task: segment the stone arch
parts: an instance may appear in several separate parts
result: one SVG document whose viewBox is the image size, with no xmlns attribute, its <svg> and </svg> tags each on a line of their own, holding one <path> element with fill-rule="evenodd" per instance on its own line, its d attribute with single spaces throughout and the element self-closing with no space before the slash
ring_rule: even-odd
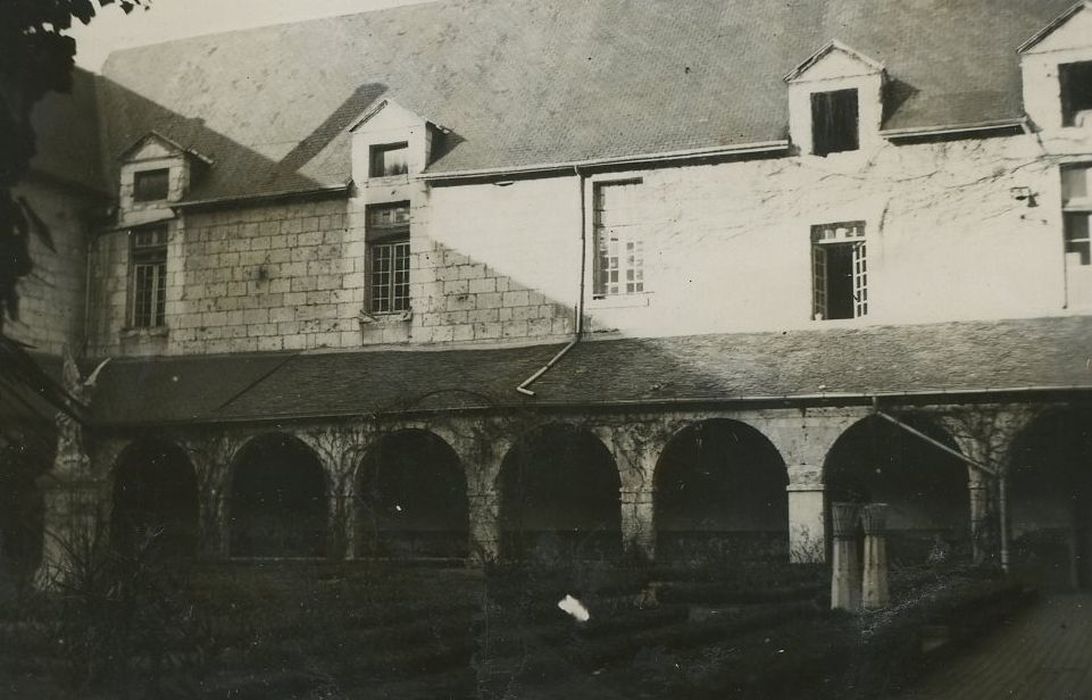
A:
<svg viewBox="0 0 1092 700">
<path fill-rule="evenodd" d="M 229 552 L 232 557 L 321 557 L 326 555 L 329 525 L 327 495 L 330 487 L 323 464 L 314 450 L 297 437 L 282 433 L 270 433 L 253 438 L 240 448 L 233 462 L 229 495 Z"/>
<path fill-rule="evenodd" d="M 148 546 L 154 555 L 172 558 L 196 555 L 199 536 L 199 506 L 198 481 L 195 469 L 186 451 L 172 441 L 155 437 L 149 437 L 132 442 L 121 451 L 113 465 L 110 533 L 112 545 L 123 554 L 131 555 Z"/>
<path fill-rule="evenodd" d="M 742 422 L 725 419 L 710 419 L 688 425 L 673 435 L 661 454 L 655 469 L 655 501 L 656 550 L 658 559 L 710 561 L 737 561 L 744 559 L 787 560 L 789 527 L 786 465 L 778 450 L 762 432 Z"/>
<path fill-rule="evenodd" d="M 830 531 L 829 504 L 835 502 L 888 503 L 887 535 L 888 549 L 892 563 L 909 566 L 969 560 L 971 556 L 969 466 L 961 459 L 877 416 L 872 416 L 854 423 L 833 444 L 824 462 L 823 479 L 826 491 L 828 536 Z M 955 450 L 958 446 L 948 433 L 925 416 L 900 417 L 904 423 Z"/>
<path fill-rule="evenodd" d="M 501 557 L 511 559 L 532 559 L 548 562 L 571 559 L 606 559 L 619 557 L 622 553 L 620 478 L 614 459 L 604 444 L 590 431 L 567 424 L 552 424 L 537 429 L 519 440 L 505 455 L 499 472 Z"/>
<path fill-rule="evenodd" d="M 1011 537 L 1011 561 L 1015 572 L 1040 584 L 1055 589 L 1092 588 L 1092 408 L 1055 409 L 1037 418 L 1016 437 L 1009 460 L 1009 518 Z"/>
<path fill-rule="evenodd" d="M 418 428 L 408 428 L 381 435 L 368 450 L 356 473 L 354 493 L 354 538 L 357 556 L 373 556 L 403 559 L 436 558 L 466 558 L 469 553 L 469 508 L 466 476 L 459 457 L 449 443 L 431 431 Z"/>
</svg>

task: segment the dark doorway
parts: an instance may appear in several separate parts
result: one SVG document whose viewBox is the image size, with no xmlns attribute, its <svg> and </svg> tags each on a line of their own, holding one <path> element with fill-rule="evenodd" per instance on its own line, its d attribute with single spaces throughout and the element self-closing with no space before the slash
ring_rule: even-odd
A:
<svg viewBox="0 0 1092 700">
<path fill-rule="evenodd" d="M 429 558 L 465 558 L 469 551 L 469 519 L 466 481 L 459 459 L 449 445 L 436 435 L 422 430 L 407 430 L 383 436 L 365 459 L 358 474 L 357 489 L 356 529 L 357 555 L 406 559 Z"/>
<path fill-rule="evenodd" d="M 783 460 L 774 446 L 758 431 L 744 424 L 728 420 L 711 420 L 683 429 L 671 440 L 658 462 L 656 470 L 655 523 L 657 534 L 657 558 L 662 560 L 737 561 L 748 559 L 786 561 L 788 556 L 788 535 L 787 474 Z"/>
<path fill-rule="evenodd" d="M 230 517 L 230 553 L 236 557 L 323 557 L 326 551 L 328 516 L 325 478 L 322 466 L 314 452 L 297 439 L 290 436 L 275 434 L 254 439 L 244 447 L 236 461 L 232 483 Z"/>
<path fill-rule="evenodd" d="M 1011 556 L 1015 572 L 1037 584 L 1054 589 L 1092 588 L 1092 427 L 1092 410 L 1054 411 L 1038 419 L 1020 436 L 1014 445 L 1009 478 L 1009 516 L 1011 532 Z"/>
<path fill-rule="evenodd" d="M 970 509 L 967 465 L 960 459 L 876 416 L 859 422 L 847 430 L 836 442 L 827 456 L 823 472 L 828 504 L 834 502 L 885 503 L 889 505 L 887 528 L 888 550 L 892 563 L 904 566 L 964 562 L 971 559 Z M 904 422 L 955 450 L 955 445 L 948 434 L 926 420 L 905 417 Z"/>
<path fill-rule="evenodd" d="M 111 535 L 114 546 L 119 552 L 130 556 L 147 553 L 160 557 L 190 557 L 196 553 L 198 537 L 198 492 L 195 472 L 185 453 L 177 446 L 167 442 L 150 440 L 138 442 L 128 447 L 119 458 L 114 477 Z"/>
<path fill-rule="evenodd" d="M 570 426 L 560 425 L 541 430 L 512 449 L 504 459 L 500 475 L 502 556 L 514 559 L 532 559 L 545 562 L 578 559 L 607 559 L 619 557 L 622 549 L 619 475 L 612 457 L 603 444 L 591 433 Z"/>
</svg>

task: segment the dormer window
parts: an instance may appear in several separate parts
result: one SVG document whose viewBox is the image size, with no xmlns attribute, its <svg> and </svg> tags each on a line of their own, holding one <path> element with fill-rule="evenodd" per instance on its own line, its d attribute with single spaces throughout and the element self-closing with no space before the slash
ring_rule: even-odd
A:
<svg viewBox="0 0 1092 700">
<path fill-rule="evenodd" d="M 831 41 L 783 78 L 788 85 L 790 138 L 802 155 L 826 156 L 831 154 L 874 149 L 884 144 L 880 132 L 883 115 L 883 95 L 886 73 L 883 64 L 837 41 Z"/>
<path fill-rule="evenodd" d="M 856 89 L 845 89 L 828 92 L 816 92 L 811 95 L 813 147 L 816 155 L 824 156 L 831 153 L 859 150 L 859 120 L 858 93 Z"/>
<path fill-rule="evenodd" d="M 1061 92 L 1063 126 L 1077 126 L 1092 125 L 1092 61 L 1059 64 L 1059 77 Z"/>
<path fill-rule="evenodd" d="M 408 160 L 409 150 L 407 142 L 391 144 L 375 145 L 371 147 L 370 162 L 370 177 L 384 177 L 408 174 Z"/>
<path fill-rule="evenodd" d="M 169 168 L 139 171 L 134 173 L 133 190 L 133 198 L 135 202 L 150 202 L 166 200 L 169 192 Z"/>
</svg>

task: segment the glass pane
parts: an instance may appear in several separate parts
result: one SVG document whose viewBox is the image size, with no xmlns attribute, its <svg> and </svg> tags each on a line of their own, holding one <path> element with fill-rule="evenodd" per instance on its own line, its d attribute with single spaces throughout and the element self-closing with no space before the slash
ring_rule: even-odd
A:
<svg viewBox="0 0 1092 700">
<path fill-rule="evenodd" d="M 1088 197 L 1088 188 L 1087 186 L 1088 166 L 1077 166 L 1075 167 L 1066 167 L 1061 170 L 1062 176 L 1063 202 L 1077 199 L 1084 199 Z"/>
</svg>

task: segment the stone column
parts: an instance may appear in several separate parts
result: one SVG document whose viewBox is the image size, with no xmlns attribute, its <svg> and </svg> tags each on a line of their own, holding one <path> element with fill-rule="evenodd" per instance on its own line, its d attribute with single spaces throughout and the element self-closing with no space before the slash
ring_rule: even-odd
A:
<svg viewBox="0 0 1092 700">
<path fill-rule="evenodd" d="M 886 518 L 888 506 L 884 504 L 871 504 L 863 507 L 861 518 L 865 534 L 864 544 L 863 589 L 863 607 L 868 610 L 882 609 L 889 604 L 888 567 L 885 532 L 886 528 Z"/>
<path fill-rule="evenodd" d="M 824 491 L 821 468 L 806 465 L 787 466 L 789 478 L 788 487 L 789 547 L 790 563 L 823 563 L 826 559 L 825 527 L 824 516 Z"/>
<path fill-rule="evenodd" d="M 969 475 L 970 520 L 972 553 L 974 564 L 982 564 L 996 557 L 997 544 L 994 535 L 997 529 L 994 525 L 996 517 L 992 495 L 992 480 L 979 470 L 971 469 Z"/>
<path fill-rule="evenodd" d="M 39 479 L 38 485 L 43 492 L 45 511 L 45 529 L 41 564 L 36 575 L 36 583 L 40 588 L 55 589 L 74 577 L 83 577 L 89 568 L 97 565 L 108 544 L 107 516 L 103 508 L 105 487 L 104 481 L 85 475 L 69 475 L 47 474 Z"/>
<path fill-rule="evenodd" d="M 655 420 L 633 422 L 616 425 L 602 425 L 594 427 L 593 431 L 611 453 L 619 472 L 622 541 L 624 556 L 649 563 L 655 555 L 656 532 L 654 518 L 654 475 L 657 460 L 672 433 L 663 423 Z"/>
<path fill-rule="evenodd" d="M 836 503 L 831 505 L 833 546 L 832 552 L 831 608 L 855 611 L 859 608 L 861 597 L 861 573 L 857 553 L 857 529 L 859 518 L 859 506 L 851 503 Z"/>
<path fill-rule="evenodd" d="M 468 494 L 469 506 L 469 534 L 470 556 L 473 563 L 482 564 L 498 560 L 500 555 L 499 495 L 494 489 L 482 492 Z"/>
<path fill-rule="evenodd" d="M 621 492 L 621 522 L 624 552 L 628 556 L 647 561 L 652 561 L 655 555 L 654 496 L 652 488 Z"/>
</svg>

